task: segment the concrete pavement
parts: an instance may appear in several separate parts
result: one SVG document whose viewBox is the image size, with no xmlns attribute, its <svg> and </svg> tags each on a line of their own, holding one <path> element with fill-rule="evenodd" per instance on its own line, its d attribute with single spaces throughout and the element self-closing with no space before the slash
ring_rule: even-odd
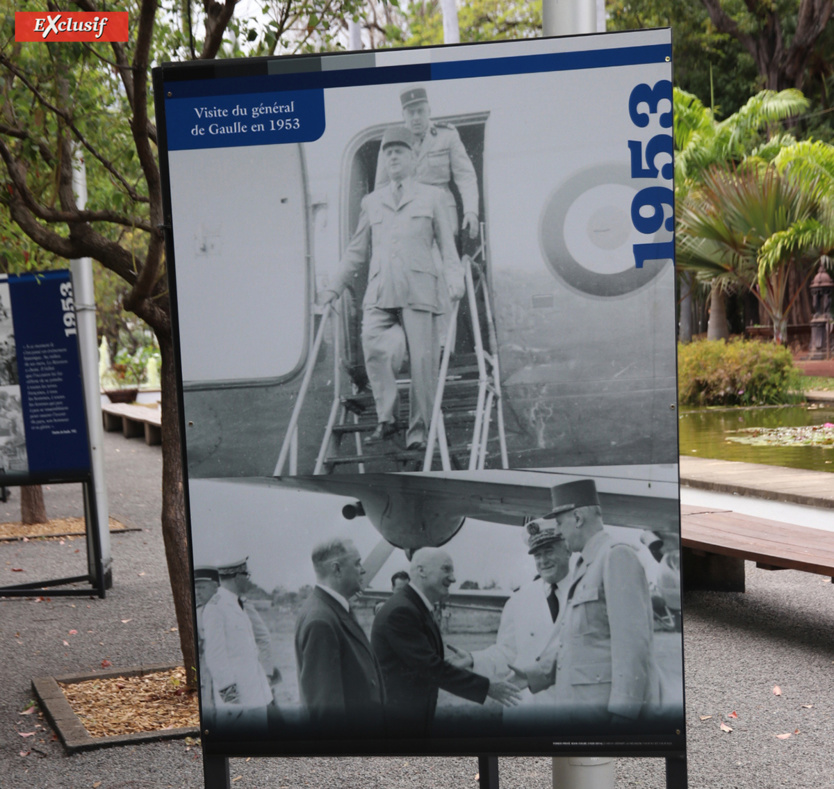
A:
<svg viewBox="0 0 834 789">
<path fill-rule="evenodd" d="M 178 641 L 159 524 L 161 464 L 159 448 L 113 434 L 104 435 L 111 515 L 142 530 L 113 536 L 114 587 L 103 601 L 96 598 L 0 599 L 0 655 L 4 693 L 0 695 L 0 786 L 4 789 L 196 789 L 202 786 L 201 752 L 182 741 L 113 748 L 67 757 L 36 717 L 19 715 L 31 698 L 31 677 L 96 670 L 105 658 L 117 667 L 178 661 Z M 716 785 L 729 789 L 767 789 L 790 786 L 812 789 L 830 787 L 830 749 L 834 736 L 834 705 L 831 680 L 834 649 L 834 586 L 824 578 L 791 571 L 769 572 L 747 565 L 747 594 L 691 593 L 685 599 L 685 646 L 689 785 L 695 789 Z M 477 760 L 473 758 L 408 758 L 374 759 L 233 759 L 230 766 L 235 788 L 285 789 L 375 789 L 476 787 Z M 81 540 L 0 544 L 0 576 L 5 583 L 76 574 L 85 565 Z M 501 758 L 501 786 L 505 789 L 549 789 L 551 783 L 549 758 Z M 664 787 L 663 761 L 656 759 L 619 759 L 616 766 L 617 787 Z M 80 486 L 53 486 L 45 492 L 50 516 L 81 514 Z M 3 519 L 18 519 L 19 495 L 15 490 L 11 501 L 0 508 Z M 756 466 L 750 473 L 760 475 L 764 467 Z M 721 721 L 733 731 L 721 731 Z"/>
</svg>

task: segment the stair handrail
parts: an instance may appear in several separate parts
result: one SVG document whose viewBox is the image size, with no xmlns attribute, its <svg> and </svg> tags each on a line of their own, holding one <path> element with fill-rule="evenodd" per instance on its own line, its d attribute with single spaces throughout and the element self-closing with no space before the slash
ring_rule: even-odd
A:
<svg viewBox="0 0 834 789">
<path fill-rule="evenodd" d="M 281 476 L 284 468 L 297 427 L 300 415 L 322 343 L 326 325 L 330 317 L 335 311 L 332 302 L 328 302 L 323 309 L 321 320 L 305 364 L 305 371 L 279 455 L 274 472 L 274 476 Z"/>
</svg>

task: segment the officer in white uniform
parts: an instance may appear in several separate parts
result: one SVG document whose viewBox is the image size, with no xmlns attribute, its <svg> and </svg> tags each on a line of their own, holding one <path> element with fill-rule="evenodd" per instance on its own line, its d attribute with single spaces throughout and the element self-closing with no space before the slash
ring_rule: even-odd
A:
<svg viewBox="0 0 834 789">
<path fill-rule="evenodd" d="M 203 617 L 205 605 L 213 598 L 219 587 L 219 575 L 216 567 L 208 566 L 201 566 L 194 569 L 196 618 L 197 626 L 198 654 L 200 665 L 200 690 L 203 703 L 207 705 L 212 703 L 213 695 L 213 685 L 211 677 L 211 673 L 205 660 L 205 642 Z"/>
<path fill-rule="evenodd" d="M 202 619 L 205 648 L 205 661 L 211 674 L 218 725 L 226 725 L 238 729 L 266 731 L 267 723 L 267 706 L 273 702 L 273 695 L 259 659 L 259 652 L 251 622 L 233 587 L 238 568 L 246 566 L 245 560 L 219 568 L 220 588 L 204 607 Z M 235 568 L 231 575 L 230 568 Z"/>
<path fill-rule="evenodd" d="M 553 521 L 538 519 L 526 524 L 524 535 L 529 554 L 533 556 L 538 574 L 534 579 L 521 586 L 508 600 L 502 612 L 496 643 L 484 650 L 473 652 L 468 660 L 459 654 L 454 660 L 455 664 L 491 678 L 505 678 L 511 671 L 510 665 L 525 665 L 534 661 L 544 648 L 564 611 L 568 591 L 565 579 L 569 571 L 570 552 Z M 535 696 L 524 689 L 518 707 L 504 709 L 504 724 L 530 722 L 531 707 L 545 707 L 550 701 L 546 696 Z"/>
</svg>

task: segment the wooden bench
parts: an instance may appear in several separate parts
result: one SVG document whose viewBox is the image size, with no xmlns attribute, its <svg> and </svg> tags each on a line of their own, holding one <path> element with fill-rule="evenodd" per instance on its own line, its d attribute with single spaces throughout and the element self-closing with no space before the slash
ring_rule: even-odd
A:
<svg viewBox="0 0 834 789">
<path fill-rule="evenodd" d="M 754 561 L 757 567 L 770 570 L 793 569 L 830 576 L 834 575 L 834 532 L 785 523 L 723 510 L 687 505 L 681 505 L 682 561 L 684 585 L 686 589 L 705 589 L 717 591 L 745 591 L 744 560 Z"/>
<path fill-rule="evenodd" d="M 159 407 L 133 404 L 102 403 L 103 426 L 106 431 L 111 432 L 121 430 L 124 436 L 128 438 L 143 436 L 147 445 L 161 445 L 161 411 Z"/>
</svg>

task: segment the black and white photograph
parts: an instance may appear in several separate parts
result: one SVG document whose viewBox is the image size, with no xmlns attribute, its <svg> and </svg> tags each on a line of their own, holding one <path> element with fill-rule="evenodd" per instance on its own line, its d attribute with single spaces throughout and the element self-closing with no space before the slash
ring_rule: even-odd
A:
<svg viewBox="0 0 834 789">
<path fill-rule="evenodd" d="M 513 741 L 520 748 L 582 737 L 629 733 L 676 742 L 683 716 L 677 475 L 674 465 L 518 471 L 343 475 L 254 480 L 200 479 L 191 482 L 191 517 L 201 527 L 194 544 L 203 709 L 219 737 L 243 738 L 252 752 L 292 753 L 326 745 L 334 749 L 365 740 L 364 751 L 397 752 L 431 740 L 433 748 L 450 750 L 482 737 Z"/>
<path fill-rule="evenodd" d="M 243 754 L 480 753 L 549 753 L 587 748 L 664 753 L 684 748 L 674 297 L 669 31 L 299 59 L 281 81 L 279 60 L 253 76 L 190 83 L 185 70 L 164 86 L 171 240 L 195 591 L 205 746 Z M 302 134 L 282 144 L 264 143 L 267 127 Z"/>
<path fill-rule="evenodd" d="M 8 283 L 0 280 L 0 387 L 13 386 L 19 386 L 19 377 L 17 361 L 17 355 L 12 314 L 10 289 Z"/>
<path fill-rule="evenodd" d="M 656 63 L 402 83 L 362 84 L 323 90 L 326 130 L 314 141 L 281 145 L 241 145 L 169 152 L 169 163 L 189 472 L 192 478 L 454 468 L 485 468 L 676 462 L 674 275 L 670 247 L 671 130 L 664 125 L 672 104 L 665 94 L 669 63 Z M 596 37 L 433 50 L 432 58 L 456 60 L 496 51 L 511 56 L 557 49 L 567 58 L 594 45 L 614 52 L 663 41 L 664 31 L 645 31 L 634 36 Z M 633 149 L 660 139 L 651 164 L 634 176 Z M 409 56 L 426 59 L 423 53 L 376 53 L 380 66 Z M 258 101 L 243 94 L 239 107 Z"/>
<path fill-rule="evenodd" d="M 18 472 L 25 473 L 29 469 L 26 442 L 23 410 L 21 400 L 21 393 L 19 384 L 9 386 L 0 386 L 0 473 Z"/>
<path fill-rule="evenodd" d="M 28 468 L 24 419 L 21 396 L 11 302 L 11 296 L 8 282 L 0 280 L 0 474 L 12 472 L 26 472 Z"/>
</svg>

